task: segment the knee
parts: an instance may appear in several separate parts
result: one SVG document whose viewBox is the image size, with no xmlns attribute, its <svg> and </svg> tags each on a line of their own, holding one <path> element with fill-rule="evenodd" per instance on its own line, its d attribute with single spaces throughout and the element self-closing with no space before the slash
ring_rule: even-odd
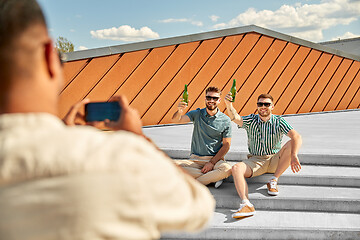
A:
<svg viewBox="0 0 360 240">
<path fill-rule="evenodd" d="M 218 168 L 219 169 L 222 171 L 226 172 L 231 171 L 232 168 L 230 164 L 229 166 L 229 164 L 225 162 L 221 164 L 220 165 Z"/>
<path fill-rule="evenodd" d="M 290 151 L 291 149 L 291 144 L 292 140 L 289 140 L 289 141 L 285 143 L 286 144 L 282 147 L 284 150 L 285 151 Z"/>
<path fill-rule="evenodd" d="M 236 174 L 243 174 L 244 176 L 246 169 L 246 164 L 242 162 L 236 164 L 232 167 L 232 171 L 233 175 Z"/>
<path fill-rule="evenodd" d="M 291 141 L 293 140 L 289 140 L 289 141 L 285 143 L 285 145 L 281 148 L 280 152 L 280 156 L 285 156 L 290 155 L 291 151 Z"/>
<path fill-rule="evenodd" d="M 214 170 L 216 170 L 225 174 L 225 177 L 227 177 L 231 175 L 231 169 L 232 169 L 231 165 L 225 162 L 223 163 L 222 163 L 219 165 L 215 167 L 214 166 Z"/>
</svg>

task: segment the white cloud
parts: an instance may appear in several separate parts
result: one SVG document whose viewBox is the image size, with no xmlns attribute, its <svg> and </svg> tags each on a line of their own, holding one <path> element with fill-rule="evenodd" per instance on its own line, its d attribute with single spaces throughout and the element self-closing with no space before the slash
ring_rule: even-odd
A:
<svg viewBox="0 0 360 240">
<path fill-rule="evenodd" d="M 286 33 L 305 39 L 313 41 L 319 41 L 323 39 L 323 35 L 322 31 L 338 25 L 347 25 L 359 18 L 360 14 L 360 0 L 324 0 L 319 4 L 305 4 L 297 3 L 293 5 L 284 5 L 275 11 L 265 10 L 258 11 L 252 7 L 245 12 L 240 14 L 235 18 L 226 23 L 215 24 L 214 28 L 218 28 L 233 27 L 253 24 L 275 30 L 281 30 Z"/>
<path fill-rule="evenodd" d="M 215 15 L 212 15 L 208 18 L 210 18 L 212 22 L 217 22 L 220 17 Z"/>
<path fill-rule="evenodd" d="M 165 23 L 175 23 L 184 22 L 189 23 L 193 25 L 201 27 L 202 25 L 203 27 L 203 23 L 200 21 L 195 21 L 191 19 L 184 18 L 178 19 L 170 18 L 168 19 L 161 20 L 158 22 Z"/>
<path fill-rule="evenodd" d="M 119 27 L 118 28 L 114 27 L 107 29 L 92 31 L 90 31 L 90 35 L 91 34 L 93 38 L 102 39 L 107 39 L 112 40 L 129 42 L 136 41 L 143 41 L 148 39 L 152 39 L 159 38 L 159 34 L 153 31 L 148 27 L 143 27 L 139 29 L 136 29 L 130 26 L 126 25 L 123 25 Z"/>
<path fill-rule="evenodd" d="M 188 22 L 189 20 L 185 18 L 179 19 L 175 19 L 172 18 L 168 19 L 160 20 L 159 22 L 165 23 L 169 23 L 184 22 Z"/>
<path fill-rule="evenodd" d="M 79 45 L 78 50 L 87 50 L 88 48 L 84 46 L 80 46 Z"/>
<path fill-rule="evenodd" d="M 346 32 L 344 35 L 340 36 L 338 36 L 332 39 L 333 40 L 346 39 L 351 38 L 355 38 L 360 37 L 360 35 L 354 34 L 350 32 Z"/>
</svg>

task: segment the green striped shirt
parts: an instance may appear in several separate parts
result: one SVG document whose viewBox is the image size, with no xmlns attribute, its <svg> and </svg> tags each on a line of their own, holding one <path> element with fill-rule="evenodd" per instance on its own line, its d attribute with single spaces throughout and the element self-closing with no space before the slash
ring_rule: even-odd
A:
<svg viewBox="0 0 360 240">
<path fill-rule="evenodd" d="M 262 121 L 258 114 L 253 114 L 242 117 L 243 121 L 243 125 L 238 127 L 246 130 L 248 137 L 248 149 L 250 154 L 255 155 L 269 155 L 277 153 L 281 148 L 281 143 L 283 135 L 287 135 L 290 130 L 293 129 L 281 116 L 275 115 L 271 115 L 270 120 L 266 122 Z"/>
</svg>

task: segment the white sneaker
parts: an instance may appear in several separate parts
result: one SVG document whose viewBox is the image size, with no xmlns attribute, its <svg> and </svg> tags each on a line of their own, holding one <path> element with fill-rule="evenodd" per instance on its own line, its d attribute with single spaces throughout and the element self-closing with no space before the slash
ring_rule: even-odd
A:
<svg viewBox="0 0 360 240">
<path fill-rule="evenodd" d="M 215 188 L 218 188 L 222 185 L 223 181 L 224 180 L 220 180 L 215 183 Z"/>
<path fill-rule="evenodd" d="M 273 196 L 277 196 L 279 193 L 278 189 L 277 182 L 275 179 L 271 179 L 267 184 L 268 192 L 269 195 Z"/>
<path fill-rule="evenodd" d="M 250 206 L 244 203 L 242 203 L 241 205 L 240 203 L 240 208 L 236 212 L 232 214 L 232 217 L 237 219 L 240 218 L 252 216 L 255 214 L 255 210 L 254 206 Z"/>
</svg>

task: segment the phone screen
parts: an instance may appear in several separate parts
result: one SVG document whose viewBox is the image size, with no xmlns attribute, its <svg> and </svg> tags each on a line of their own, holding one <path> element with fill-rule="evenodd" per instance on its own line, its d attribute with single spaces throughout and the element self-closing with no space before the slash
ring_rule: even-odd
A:
<svg viewBox="0 0 360 240">
<path fill-rule="evenodd" d="M 85 119 L 87 122 L 98 121 L 105 121 L 103 120 L 108 119 L 111 121 L 116 121 L 118 120 L 120 116 L 121 110 L 120 106 L 118 102 L 93 102 L 85 105 Z"/>
</svg>

